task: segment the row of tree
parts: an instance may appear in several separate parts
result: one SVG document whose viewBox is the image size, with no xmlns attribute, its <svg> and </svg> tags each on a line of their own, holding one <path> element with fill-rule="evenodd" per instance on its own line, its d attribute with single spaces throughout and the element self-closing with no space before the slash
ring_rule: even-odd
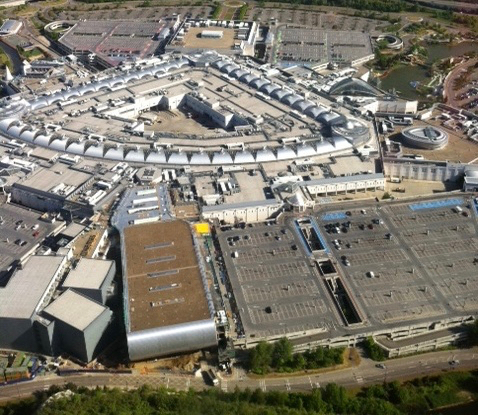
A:
<svg viewBox="0 0 478 415">
<path fill-rule="evenodd" d="M 293 344 L 286 338 L 282 338 L 274 343 L 260 342 L 250 353 L 250 369 L 253 373 L 260 374 L 266 374 L 272 371 L 279 372 L 289 372 L 300 371 L 306 369 L 314 369 L 331 366 L 343 363 L 344 348 L 339 348 L 329 349 L 321 347 L 301 353 L 293 354 Z"/>
<path fill-rule="evenodd" d="M 478 392 L 478 371 L 473 372 L 454 372 L 435 377 L 427 377 L 401 384 L 396 381 L 364 388 L 357 393 L 349 393 L 342 387 L 332 383 L 308 393 L 254 390 L 246 389 L 226 393 L 217 388 L 212 388 L 206 391 L 175 391 L 144 386 L 136 390 L 124 391 L 117 389 L 98 388 L 93 390 L 69 384 L 62 388 L 53 385 L 48 391 L 39 391 L 33 398 L 0 406 L 0 415 L 22 415 L 26 414 L 49 415 L 204 415 L 320 415 L 324 414 L 363 415 L 423 415 L 436 408 L 462 402 L 464 395 L 475 396 Z M 45 403 L 50 396 L 66 388 L 74 392 L 71 397 L 56 398 Z"/>
</svg>

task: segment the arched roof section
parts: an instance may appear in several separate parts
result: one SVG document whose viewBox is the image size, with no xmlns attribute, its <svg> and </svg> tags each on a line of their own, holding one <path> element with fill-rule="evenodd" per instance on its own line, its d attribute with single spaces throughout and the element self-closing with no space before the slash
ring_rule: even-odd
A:
<svg viewBox="0 0 478 415">
<path fill-rule="evenodd" d="M 189 161 L 186 153 L 180 152 L 174 152 L 169 155 L 167 162 L 170 164 L 183 165 L 188 165 Z"/>
<path fill-rule="evenodd" d="M 273 150 L 267 149 L 263 149 L 256 152 L 256 162 L 266 162 L 275 161 L 276 159 L 276 157 L 272 151 Z"/>
<path fill-rule="evenodd" d="M 124 160 L 124 149 L 121 147 L 117 148 L 110 148 L 110 149 L 106 151 L 105 158 L 113 160 L 117 160 L 120 161 Z"/>
<path fill-rule="evenodd" d="M 234 158 L 234 162 L 237 164 L 255 163 L 255 160 L 250 151 L 245 150 L 236 153 Z"/>
<path fill-rule="evenodd" d="M 211 160 L 208 154 L 206 153 L 194 153 L 191 157 L 190 164 L 193 165 L 207 165 L 211 164 Z"/>
<path fill-rule="evenodd" d="M 260 78 L 252 80 L 249 85 L 252 87 L 256 89 L 260 89 L 261 87 L 270 83 L 271 82 L 267 80 L 262 78 L 262 79 Z"/>
<path fill-rule="evenodd" d="M 67 151 L 70 153 L 76 154 L 79 155 L 83 155 L 85 150 L 85 143 L 83 142 L 73 142 L 67 147 Z"/>
<path fill-rule="evenodd" d="M 294 150 L 290 147 L 285 146 L 277 149 L 277 159 L 280 160 L 285 160 L 294 158 L 297 156 Z"/>
<path fill-rule="evenodd" d="M 215 152 L 213 156 L 213 164 L 232 164 L 233 162 L 231 155 L 227 152 Z"/>
<path fill-rule="evenodd" d="M 145 162 L 159 164 L 164 164 L 167 162 L 165 153 L 161 151 L 157 151 L 155 152 L 150 152 L 147 157 Z"/>
<path fill-rule="evenodd" d="M 125 159 L 126 161 L 135 162 L 139 162 L 144 163 L 145 159 L 145 155 L 143 150 L 139 149 L 138 150 L 130 151 L 126 154 Z"/>
<path fill-rule="evenodd" d="M 93 145 L 88 148 L 85 152 L 85 156 L 93 157 L 98 158 L 102 158 L 103 156 L 104 148 L 103 144 L 98 144 L 100 145 Z"/>
<path fill-rule="evenodd" d="M 271 95 L 273 91 L 280 90 L 281 88 L 280 86 L 276 84 L 271 83 L 269 84 L 263 85 L 259 90 L 267 95 Z"/>
</svg>

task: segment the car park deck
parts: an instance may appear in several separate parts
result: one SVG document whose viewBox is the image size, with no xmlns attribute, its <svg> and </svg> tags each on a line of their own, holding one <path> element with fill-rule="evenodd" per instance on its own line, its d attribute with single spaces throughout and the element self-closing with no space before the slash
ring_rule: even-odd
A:
<svg viewBox="0 0 478 415">
<path fill-rule="evenodd" d="M 343 210 L 323 208 L 312 217 L 299 219 L 287 218 L 280 224 L 256 224 L 252 226 L 237 226 L 218 235 L 230 283 L 228 289 L 242 321 L 245 337 L 251 342 L 286 335 L 294 339 L 295 343 L 322 339 L 372 333 L 382 334 L 411 332 L 424 333 L 440 322 L 458 324 L 478 312 L 478 257 L 477 216 L 466 198 L 455 198 L 442 198 L 412 203 L 382 203 L 358 205 Z M 321 237 L 321 248 L 309 253 L 300 231 L 304 223 L 318 227 Z M 349 306 L 355 317 L 343 311 L 343 305 Z M 424 207 L 417 210 L 417 204 Z"/>
</svg>

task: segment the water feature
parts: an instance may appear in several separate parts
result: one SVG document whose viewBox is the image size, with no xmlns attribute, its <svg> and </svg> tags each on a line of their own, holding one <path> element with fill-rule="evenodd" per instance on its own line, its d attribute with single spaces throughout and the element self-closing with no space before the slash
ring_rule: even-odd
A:
<svg viewBox="0 0 478 415">
<path fill-rule="evenodd" d="M 421 83 L 428 83 L 430 80 L 425 67 L 408 65 L 403 64 L 391 71 L 387 77 L 382 79 L 380 87 L 386 91 L 395 89 L 401 97 L 411 99 L 418 99 L 421 97 L 410 83 L 417 81 Z M 441 59 L 454 56 L 459 56 L 471 51 L 478 52 L 478 43 L 470 42 L 463 42 L 455 45 L 441 44 L 426 45 L 428 52 L 428 57 L 426 63 L 430 64 L 437 59 Z"/>
<path fill-rule="evenodd" d="M 0 49 L 10 58 L 13 67 L 12 74 L 17 74 L 21 73 L 22 69 L 22 61 L 17 51 L 13 48 L 5 43 L 1 41 L 0 42 Z"/>
</svg>

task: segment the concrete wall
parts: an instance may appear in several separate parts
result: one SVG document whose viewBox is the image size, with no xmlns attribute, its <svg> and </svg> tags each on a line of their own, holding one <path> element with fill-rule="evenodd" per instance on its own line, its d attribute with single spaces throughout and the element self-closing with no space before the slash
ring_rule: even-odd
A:
<svg viewBox="0 0 478 415">
<path fill-rule="evenodd" d="M 384 159 L 384 174 L 388 177 L 398 177 L 402 179 L 408 179 L 430 181 L 439 181 L 443 182 L 448 180 L 453 181 L 459 180 L 463 177 L 466 164 L 454 164 L 443 162 L 430 163 L 417 161 L 417 160 L 390 160 Z"/>
<path fill-rule="evenodd" d="M 32 322 L 30 319 L 18 318 L 12 318 L 0 317 L 0 348 L 15 349 L 26 351 L 37 352 L 38 348 L 32 327 Z"/>
<path fill-rule="evenodd" d="M 241 208 L 227 207 L 227 205 L 218 205 L 217 210 L 204 212 L 202 213 L 202 217 L 207 220 L 216 218 L 221 221 L 232 224 L 237 221 L 252 222 L 260 222 L 266 220 L 279 211 L 282 206 L 283 205 L 278 203 L 277 205 L 267 206 L 247 207 Z"/>
</svg>

